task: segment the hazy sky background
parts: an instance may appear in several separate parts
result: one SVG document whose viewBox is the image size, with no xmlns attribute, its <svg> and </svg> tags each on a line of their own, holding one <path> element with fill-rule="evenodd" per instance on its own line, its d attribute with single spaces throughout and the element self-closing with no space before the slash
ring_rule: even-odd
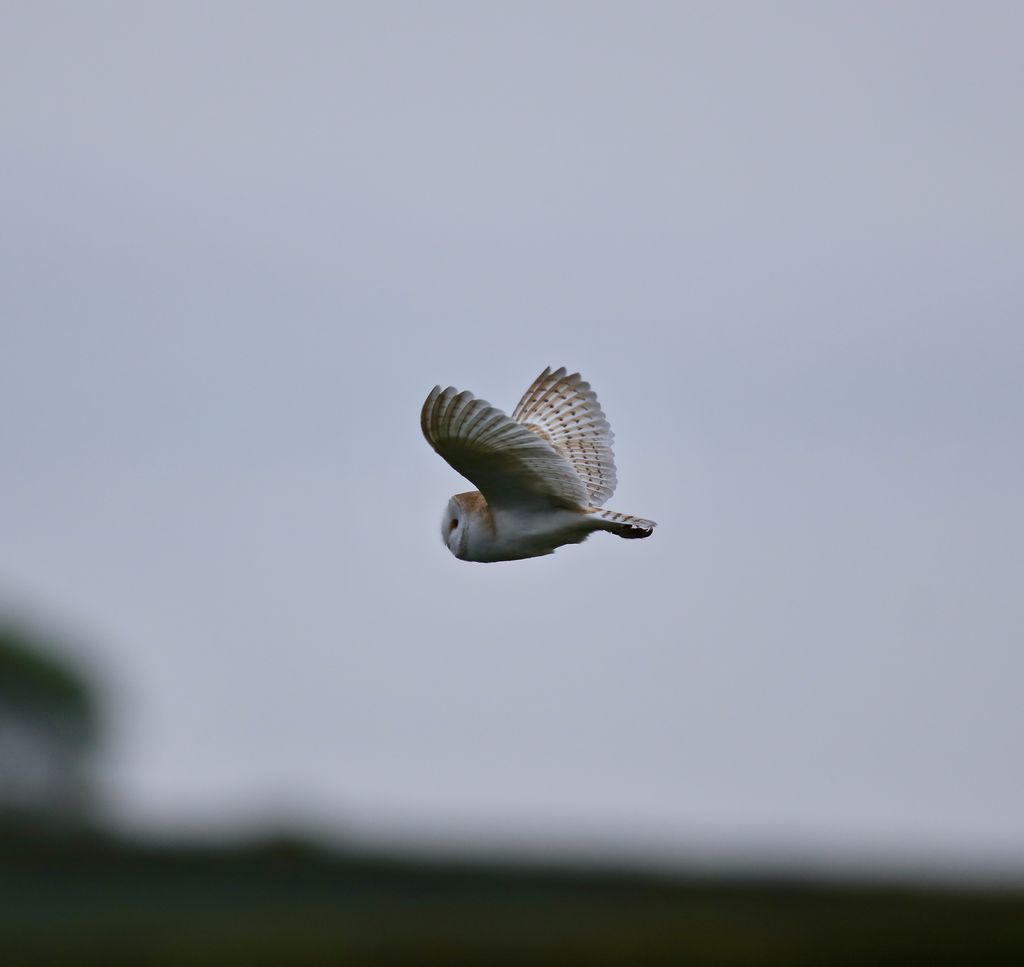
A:
<svg viewBox="0 0 1024 967">
<path fill-rule="evenodd" d="M 74 632 L 113 699 L 108 774 L 120 816 L 134 824 L 220 826 L 291 816 L 336 832 L 424 841 L 583 844 L 663 859 L 767 854 L 1024 867 L 1024 293 L 1024 5 L 923 3 L 107 4 L 4 3 L 0 15 L 0 593 L 6 605 Z M 418 408 L 434 382 L 470 389 L 507 410 L 547 364 L 581 370 L 597 390 L 615 431 L 620 487 L 608 506 L 660 522 L 652 540 L 628 543 L 603 535 L 535 561 L 481 566 L 455 561 L 439 542 L 439 518 L 450 494 L 468 487 L 420 438 Z"/>
</svg>

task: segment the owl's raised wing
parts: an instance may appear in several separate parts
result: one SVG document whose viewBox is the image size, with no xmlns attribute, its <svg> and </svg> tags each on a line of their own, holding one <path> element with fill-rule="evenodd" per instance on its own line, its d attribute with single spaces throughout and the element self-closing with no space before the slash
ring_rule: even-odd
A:
<svg viewBox="0 0 1024 967">
<path fill-rule="evenodd" d="M 521 507 L 530 505 L 557 506 L 579 509 L 587 507 L 588 495 L 586 486 L 569 461 L 539 435 L 513 420 L 484 400 L 475 398 L 468 391 L 458 392 L 453 386 L 442 390 L 438 385 L 428 395 L 421 412 L 421 426 L 427 441 L 453 468 L 477 486 L 491 506 Z"/>
<path fill-rule="evenodd" d="M 614 493 L 617 479 L 612 446 L 614 437 L 595 393 L 577 372 L 568 376 L 565 367 L 554 371 L 547 367 L 528 389 L 512 413 L 512 419 L 540 435 L 568 460 L 584 483 L 590 504 L 599 507 Z"/>
</svg>

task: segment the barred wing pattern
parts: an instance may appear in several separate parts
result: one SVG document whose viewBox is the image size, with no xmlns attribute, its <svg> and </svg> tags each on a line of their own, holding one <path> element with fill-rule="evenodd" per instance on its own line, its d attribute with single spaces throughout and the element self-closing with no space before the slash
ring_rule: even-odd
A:
<svg viewBox="0 0 1024 967">
<path fill-rule="evenodd" d="M 588 489 L 568 458 L 535 432 L 510 418 L 485 400 L 475 398 L 467 391 L 459 392 L 453 387 L 443 389 L 436 385 L 427 398 L 421 412 L 421 427 L 428 442 L 455 470 L 475 484 L 492 507 L 556 506 L 582 510 L 589 503 Z"/>
<path fill-rule="evenodd" d="M 568 375 L 564 367 L 552 372 L 548 366 L 526 392 L 513 412 L 512 419 L 537 434 L 567 459 L 583 482 L 590 506 L 599 507 L 612 496 L 617 482 L 614 458 L 611 446 L 614 436 L 594 392 L 578 373 Z"/>
</svg>

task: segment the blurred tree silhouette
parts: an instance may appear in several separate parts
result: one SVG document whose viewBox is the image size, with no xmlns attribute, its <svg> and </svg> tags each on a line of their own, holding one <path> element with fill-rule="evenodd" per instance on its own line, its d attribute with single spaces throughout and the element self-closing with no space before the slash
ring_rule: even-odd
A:
<svg viewBox="0 0 1024 967">
<path fill-rule="evenodd" d="M 0 817 L 7 819 L 28 818 L 67 821 L 79 819 L 87 813 L 93 792 L 91 760 L 99 734 L 98 702 L 87 678 L 64 658 L 49 638 L 10 620 L 0 619 Z"/>
</svg>

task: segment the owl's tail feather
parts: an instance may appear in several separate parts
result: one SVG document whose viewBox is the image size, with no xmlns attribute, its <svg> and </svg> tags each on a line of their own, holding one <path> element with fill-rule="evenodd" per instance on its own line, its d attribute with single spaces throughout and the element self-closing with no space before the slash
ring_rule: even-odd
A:
<svg viewBox="0 0 1024 967">
<path fill-rule="evenodd" d="M 650 536 L 657 523 L 653 521 L 604 509 L 593 509 L 592 516 L 602 521 L 602 529 L 627 539 L 642 539 Z"/>
</svg>

